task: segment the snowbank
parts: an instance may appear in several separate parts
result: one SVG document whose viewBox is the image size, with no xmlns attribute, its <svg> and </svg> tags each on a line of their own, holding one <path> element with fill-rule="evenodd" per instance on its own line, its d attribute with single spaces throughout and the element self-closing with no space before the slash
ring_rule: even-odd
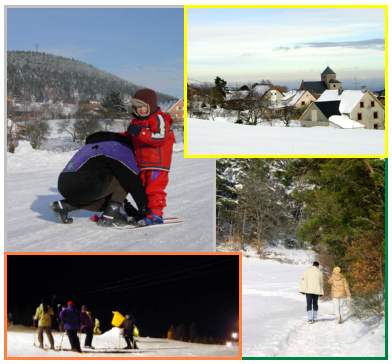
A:
<svg viewBox="0 0 392 364">
<path fill-rule="evenodd" d="M 188 154 L 235 154 L 239 155 L 250 154 L 272 154 L 278 157 L 283 154 L 299 154 L 316 155 L 325 154 L 329 155 L 346 154 L 384 154 L 384 130 L 357 129 L 345 130 L 329 127 L 296 128 L 284 127 L 270 127 L 233 124 L 226 121 L 217 120 L 213 121 L 190 118 L 187 123 L 188 131 Z"/>
</svg>

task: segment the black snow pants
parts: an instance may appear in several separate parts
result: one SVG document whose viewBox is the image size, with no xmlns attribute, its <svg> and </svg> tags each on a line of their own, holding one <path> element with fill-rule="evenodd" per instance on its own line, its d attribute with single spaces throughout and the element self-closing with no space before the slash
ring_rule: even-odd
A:
<svg viewBox="0 0 392 364">
<path fill-rule="evenodd" d="M 319 295 L 314 294 L 310 294 L 306 293 L 307 311 L 318 311 L 318 301 Z"/>
<path fill-rule="evenodd" d="M 87 347 L 92 346 L 93 334 L 93 328 L 89 328 L 85 330 L 85 332 L 86 336 L 84 345 Z"/>
<path fill-rule="evenodd" d="M 69 339 L 71 347 L 72 350 L 75 351 L 81 352 L 80 342 L 78 337 L 77 334 L 77 330 L 66 330 L 67 335 Z"/>
<path fill-rule="evenodd" d="M 59 191 L 64 197 L 66 202 L 78 209 L 83 209 L 93 211 L 103 211 L 109 199 L 122 204 L 128 193 L 130 193 L 136 204 L 139 211 L 144 211 L 146 206 L 146 198 L 144 188 L 141 183 L 139 176 L 133 174 L 120 162 L 104 156 L 98 156 L 91 159 L 82 166 L 78 171 L 72 172 L 62 172 L 59 177 L 58 182 L 58 187 Z"/>
</svg>

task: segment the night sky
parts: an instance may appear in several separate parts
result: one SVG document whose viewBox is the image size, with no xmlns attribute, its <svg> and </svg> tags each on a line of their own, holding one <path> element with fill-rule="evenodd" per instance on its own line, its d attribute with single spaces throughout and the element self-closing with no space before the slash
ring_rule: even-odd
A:
<svg viewBox="0 0 392 364">
<path fill-rule="evenodd" d="M 200 337 L 212 337 L 217 340 L 224 340 L 234 330 L 238 330 L 238 311 L 239 279 L 238 272 L 239 260 L 238 256 L 216 255 L 217 256 L 159 255 L 140 256 L 130 255 L 102 256 L 62 256 L 54 255 L 46 256 L 10 255 L 8 259 L 8 312 L 13 312 L 15 324 L 31 325 L 31 319 L 42 298 L 56 296 L 55 304 L 63 304 L 71 298 L 79 308 L 83 304 L 87 304 L 95 316 L 100 319 L 103 331 L 111 328 L 112 311 L 117 310 L 124 314 L 128 312 L 135 316 L 141 335 L 155 337 L 165 337 L 170 324 L 178 325 L 182 323 L 188 326 L 194 321 Z"/>
</svg>

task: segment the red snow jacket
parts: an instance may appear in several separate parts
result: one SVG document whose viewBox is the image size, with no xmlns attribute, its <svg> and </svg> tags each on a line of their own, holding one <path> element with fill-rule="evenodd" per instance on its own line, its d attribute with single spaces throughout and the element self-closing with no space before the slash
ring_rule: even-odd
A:
<svg viewBox="0 0 392 364">
<path fill-rule="evenodd" d="M 173 145 L 175 141 L 174 133 L 171 128 L 172 120 L 169 114 L 162 112 L 159 109 L 146 118 L 141 119 L 135 118 L 131 120 L 131 124 L 137 126 L 143 127 L 138 135 L 128 135 L 126 131 L 125 135 L 131 138 L 135 152 L 137 164 L 141 170 L 158 169 L 168 171 L 170 168 L 172 156 Z"/>
</svg>

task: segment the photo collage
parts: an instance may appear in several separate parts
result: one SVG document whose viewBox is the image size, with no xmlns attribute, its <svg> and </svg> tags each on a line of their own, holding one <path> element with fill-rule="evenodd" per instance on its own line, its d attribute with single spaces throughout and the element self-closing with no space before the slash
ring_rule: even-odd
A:
<svg viewBox="0 0 392 364">
<path fill-rule="evenodd" d="M 110 6 L 4 5 L 5 102 L 4 295 L 4 360 L 209 360 L 388 359 L 387 219 L 388 183 L 388 42 L 387 5 L 235 5 Z"/>
</svg>

